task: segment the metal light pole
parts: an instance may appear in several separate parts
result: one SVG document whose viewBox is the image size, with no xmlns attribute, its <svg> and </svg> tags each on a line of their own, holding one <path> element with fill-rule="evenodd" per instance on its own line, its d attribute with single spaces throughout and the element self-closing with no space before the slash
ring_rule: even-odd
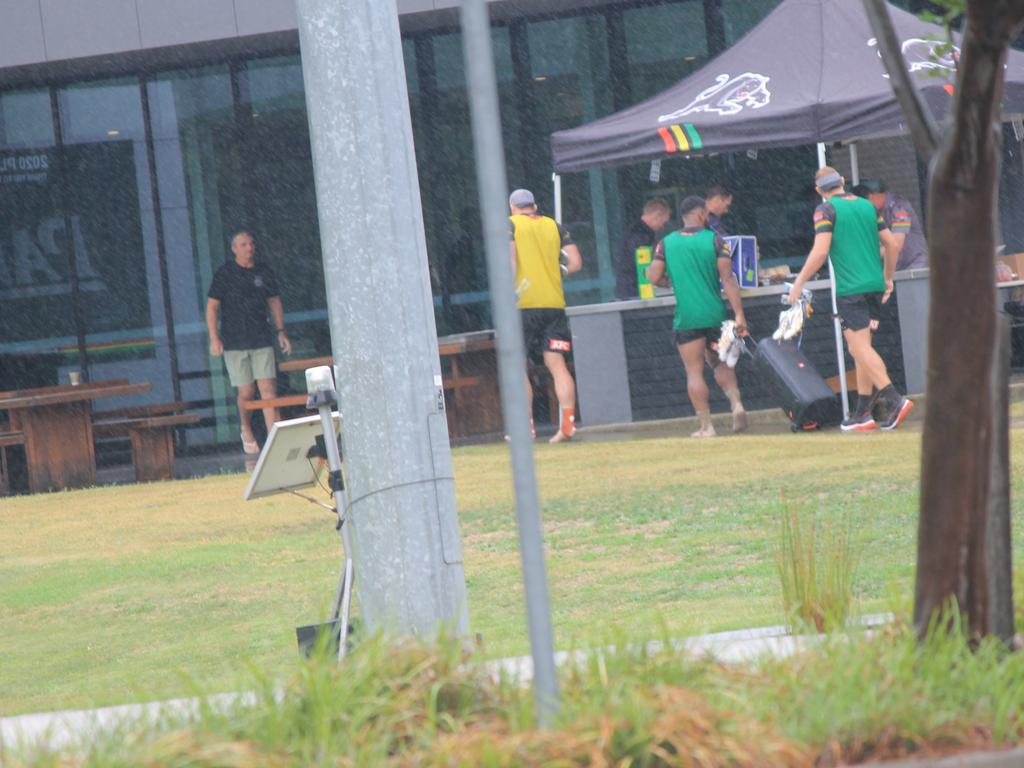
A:
<svg viewBox="0 0 1024 768">
<path fill-rule="evenodd" d="M 497 352 L 502 405 L 511 454 L 520 548 L 524 579 L 538 721 L 542 727 L 549 726 L 558 711 L 559 699 L 540 515 L 524 376 L 526 364 L 521 325 L 515 299 L 508 244 L 508 193 L 490 29 L 485 0 L 462 0 L 462 34 L 476 155 L 476 164 L 492 310 L 497 336 Z"/>
<path fill-rule="evenodd" d="M 348 522 L 359 580 L 356 596 L 368 630 L 430 636 L 444 624 L 459 634 L 468 633 L 468 613 L 453 477 L 407 89 L 395 0 L 296 0 L 298 28 L 312 151 L 333 357 L 336 369 L 350 503 Z"/>
</svg>

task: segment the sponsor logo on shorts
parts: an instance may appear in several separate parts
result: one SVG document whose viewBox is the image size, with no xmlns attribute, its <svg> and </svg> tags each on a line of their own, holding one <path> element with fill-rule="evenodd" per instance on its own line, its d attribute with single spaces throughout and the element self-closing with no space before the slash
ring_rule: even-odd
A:
<svg viewBox="0 0 1024 768">
<path fill-rule="evenodd" d="M 571 343 L 570 341 L 555 339 L 549 339 L 549 348 L 551 351 L 562 352 L 571 352 Z"/>
</svg>

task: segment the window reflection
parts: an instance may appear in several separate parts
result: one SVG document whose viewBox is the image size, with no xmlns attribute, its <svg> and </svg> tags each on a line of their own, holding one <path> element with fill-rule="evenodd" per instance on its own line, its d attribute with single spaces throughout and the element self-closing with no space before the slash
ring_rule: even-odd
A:
<svg viewBox="0 0 1024 768">
<path fill-rule="evenodd" d="M 36 90 L 0 94 L 0 330 L 0 389 L 11 389 L 17 386 L 42 386 L 55 382 L 62 359 L 57 353 L 58 346 L 75 343 L 76 333 L 71 307 L 72 280 L 69 263 L 57 233 L 63 234 L 63 221 L 58 194 L 60 182 L 49 91 Z"/>
<path fill-rule="evenodd" d="M 75 85 L 58 91 L 63 147 L 64 203 L 72 234 L 66 235 L 62 221 L 55 226 L 54 238 L 62 252 L 73 252 L 78 283 L 79 311 L 84 327 L 90 374 L 93 379 L 125 378 L 150 381 L 155 395 L 170 394 L 169 353 L 164 323 L 159 264 L 156 249 L 149 166 L 143 125 L 140 87 L 137 78 Z M 74 345 L 64 349 L 74 355 Z"/>
</svg>

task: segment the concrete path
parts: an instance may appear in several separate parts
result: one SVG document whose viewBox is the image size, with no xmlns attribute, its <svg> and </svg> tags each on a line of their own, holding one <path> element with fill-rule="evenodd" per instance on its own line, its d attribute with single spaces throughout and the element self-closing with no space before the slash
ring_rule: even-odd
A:
<svg viewBox="0 0 1024 768">
<path fill-rule="evenodd" d="M 107 732 L 124 725 L 152 723 L 165 716 L 191 717 L 197 714 L 200 700 L 192 698 L 108 707 L 89 710 L 74 710 L 0 717 L 0 757 L 4 749 L 19 745 L 47 743 L 52 748 L 71 747 L 88 739 L 91 734 Z M 785 625 L 716 633 L 691 637 L 679 641 L 677 647 L 697 657 L 711 657 L 723 663 L 737 663 L 753 661 L 766 656 L 785 657 L 811 646 L 820 641 L 821 636 L 792 636 Z M 486 666 L 496 677 L 501 673 L 524 682 L 532 679 L 533 665 L 530 656 L 487 661 Z M 251 694 L 226 693 L 212 696 L 207 700 L 215 707 L 243 703 Z M 865 616 L 860 623 L 867 627 L 878 626 L 891 620 L 891 616 L 880 614 Z M 571 657 L 565 652 L 557 654 L 557 662 L 562 665 Z M 586 657 L 587 651 L 579 651 L 572 657 L 580 661 Z M 658 650 L 662 644 L 654 642 L 647 647 L 652 651 Z"/>
</svg>

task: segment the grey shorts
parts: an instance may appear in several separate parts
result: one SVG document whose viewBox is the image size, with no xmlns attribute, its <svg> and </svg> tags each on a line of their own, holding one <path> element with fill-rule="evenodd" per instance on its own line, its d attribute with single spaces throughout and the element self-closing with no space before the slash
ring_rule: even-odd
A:
<svg viewBox="0 0 1024 768">
<path fill-rule="evenodd" d="M 276 378 L 276 367 L 274 347 L 268 346 L 262 348 L 247 350 L 224 350 L 224 358 L 230 382 L 236 388 L 251 384 L 256 380 Z"/>
</svg>

